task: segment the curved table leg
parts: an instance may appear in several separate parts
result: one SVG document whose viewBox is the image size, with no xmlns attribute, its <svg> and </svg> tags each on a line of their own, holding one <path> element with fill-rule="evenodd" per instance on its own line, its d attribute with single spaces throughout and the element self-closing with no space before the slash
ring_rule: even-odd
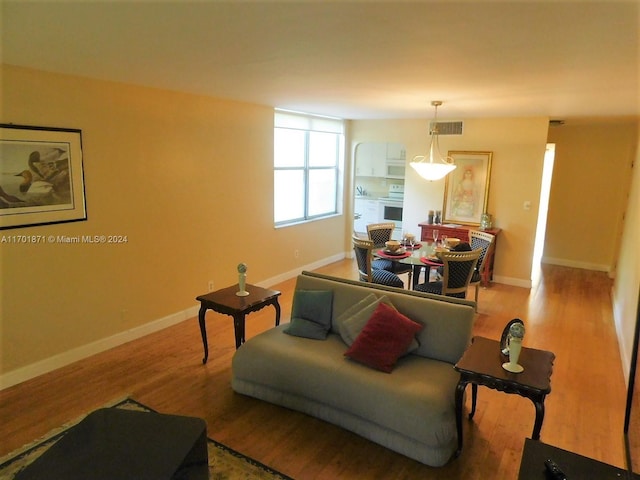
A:
<svg viewBox="0 0 640 480">
<path fill-rule="evenodd" d="M 544 402 L 544 397 L 540 400 L 532 400 L 535 406 L 536 412 L 535 421 L 532 436 L 532 440 L 540 440 L 540 433 L 542 425 L 544 418 L 545 411 Z"/>
<path fill-rule="evenodd" d="M 205 315 L 207 308 L 202 305 L 200 308 L 198 317 L 199 319 L 199 324 L 203 343 L 204 351 L 204 356 L 202 362 L 204 364 L 208 361 L 208 345 L 206 329 L 205 320 Z"/>
<path fill-rule="evenodd" d="M 459 456 L 462 450 L 463 443 L 462 418 L 462 413 L 464 394 L 465 389 L 468 382 L 461 379 L 456 387 L 455 398 L 456 424 L 458 439 L 458 447 L 456 452 L 455 457 Z"/>
<path fill-rule="evenodd" d="M 275 325 L 279 327 L 281 312 L 281 308 L 278 301 L 277 297 L 276 297 L 273 303 L 274 307 L 275 307 L 276 313 Z"/>
<path fill-rule="evenodd" d="M 476 406 L 477 396 L 478 386 L 476 383 L 472 383 L 472 406 L 470 414 L 469 412 L 469 417 L 470 421 L 472 419 L 474 415 L 476 410 Z"/>
</svg>

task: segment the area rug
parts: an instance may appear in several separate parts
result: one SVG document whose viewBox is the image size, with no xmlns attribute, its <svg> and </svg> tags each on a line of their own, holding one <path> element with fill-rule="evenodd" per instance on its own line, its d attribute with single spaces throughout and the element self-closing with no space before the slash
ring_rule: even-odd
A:
<svg viewBox="0 0 640 480">
<path fill-rule="evenodd" d="M 251 479 L 268 480 L 293 480 L 293 479 L 214 440 L 209 438 L 208 442 L 209 480 L 247 480 Z M 0 480 L 8 480 L 13 479 L 15 475 L 41 455 L 61 438 L 62 438 L 69 429 L 82 420 L 82 417 L 71 423 L 58 428 L 32 443 L 0 459 Z M 154 412 L 154 410 L 130 398 L 128 398 L 109 406 L 113 408 L 120 408 L 132 410 Z"/>
</svg>

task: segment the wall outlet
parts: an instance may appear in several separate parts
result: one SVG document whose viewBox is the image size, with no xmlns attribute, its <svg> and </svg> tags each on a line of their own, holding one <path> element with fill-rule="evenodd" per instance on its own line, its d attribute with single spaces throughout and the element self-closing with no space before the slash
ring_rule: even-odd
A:
<svg viewBox="0 0 640 480">
<path fill-rule="evenodd" d="M 294 252 L 294 258 L 299 258 L 300 254 L 299 250 L 297 249 L 295 249 Z"/>
<path fill-rule="evenodd" d="M 209 292 L 213 292 L 214 290 L 214 282 L 213 280 L 209 280 L 208 285 L 208 290 Z"/>
</svg>

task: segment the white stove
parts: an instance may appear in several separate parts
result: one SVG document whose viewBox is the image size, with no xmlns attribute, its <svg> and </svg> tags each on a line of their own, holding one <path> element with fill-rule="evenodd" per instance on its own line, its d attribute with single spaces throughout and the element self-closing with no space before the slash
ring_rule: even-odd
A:
<svg viewBox="0 0 640 480">
<path fill-rule="evenodd" d="M 400 239 L 402 235 L 402 221 L 403 211 L 404 189 L 404 185 L 396 184 L 389 185 L 388 196 L 379 198 L 379 219 L 380 223 L 393 222 L 395 225 L 394 233 L 392 238 L 396 239 Z"/>
<path fill-rule="evenodd" d="M 388 197 L 381 197 L 380 200 L 403 201 L 404 199 L 404 185 L 400 184 L 393 184 L 389 186 L 388 193 Z"/>
</svg>

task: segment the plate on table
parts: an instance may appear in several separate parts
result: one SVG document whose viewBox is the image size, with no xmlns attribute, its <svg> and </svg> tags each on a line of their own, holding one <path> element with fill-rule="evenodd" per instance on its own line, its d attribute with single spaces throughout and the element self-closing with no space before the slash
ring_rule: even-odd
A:
<svg viewBox="0 0 640 480">
<path fill-rule="evenodd" d="M 385 249 L 382 250 L 384 254 L 394 256 L 404 255 L 406 252 L 404 248 L 400 248 L 394 251 L 389 250 L 385 248 Z"/>
<path fill-rule="evenodd" d="M 407 249 L 410 250 L 414 250 L 419 249 L 423 246 L 422 245 L 421 243 L 414 243 L 414 244 L 413 248 L 409 243 L 403 243 L 402 246 Z"/>
<path fill-rule="evenodd" d="M 422 261 L 427 261 L 435 263 L 443 264 L 442 260 L 436 256 L 430 255 L 426 256 L 421 258 Z"/>
</svg>

